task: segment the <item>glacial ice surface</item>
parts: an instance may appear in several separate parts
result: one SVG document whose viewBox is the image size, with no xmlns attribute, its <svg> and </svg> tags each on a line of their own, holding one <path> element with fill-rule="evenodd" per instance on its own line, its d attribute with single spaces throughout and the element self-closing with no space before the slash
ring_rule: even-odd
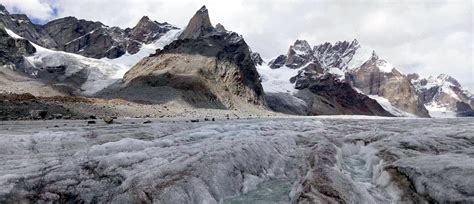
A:
<svg viewBox="0 0 474 204">
<path fill-rule="evenodd" d="M 474 120 L 468 118 L 446 119 L 425 119 L 326 117 L 300 117 L 187 123 L 183 121 L 156 120 L 148 125 L 137 119 L 122 119 L 111 125 L 100 122 L 88 126 L 85 121 L 29 121 L 1 122 L 0 127 L 0 202 L 92 202 L 200 203 L 310 203 L 321 202 L 372 203 L 395 203 L 432 201 L 447 202 L 474 202 L 474 135 L 472 131 Z"/>
</svg>

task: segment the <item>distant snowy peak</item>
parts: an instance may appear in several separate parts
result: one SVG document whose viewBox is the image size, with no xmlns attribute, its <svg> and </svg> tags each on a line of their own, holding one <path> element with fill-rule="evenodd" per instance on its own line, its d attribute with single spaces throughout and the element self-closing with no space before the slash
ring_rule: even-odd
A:
<svg viewBox="0 0 474 204">
<path fill-rule="evenodd" d="M 454 78 L 450 76 L 445 74 L 441 74 L 435 77 L 434 76 L 430 76 L 426 78 L 422 78 L 418 75 L 412 74 L 410 75 L 412 84 L 416 87 L 418 93 L 423 100 L 424 103 L 428 110 L 433 113 L 439 115 L 439 113 L 434 112 L 456 112 L 460 113 L 465 112 L 472 112 L 474 109 L 474 98 L 472 94 L 467 90 L 463 88 L 459 82 Z"/>
<path fill-rule="evenodd" d="M 323 67 L 328 68 L 335 67 L 344 70 L 348 69 L 348 65 L 354 56 L 361 47 L 355 38 L 352 42 L 346 41 L 340 41 L 335 43 L 334 45 L 330 43 L 326 43 L 318 45 L 313 47 L 314 56 L 315 60 L 317 60 Z"/>
<path fill-rule="evenodd" d="M 441 74 L 435 77 L 434 76 L 430 76 L 426 78 L 421 78 L 419 75 L 415 74 L 411 74 L 411 79 L 413 84 L 419 89 L 429 89 L 433 87 L 457 87 L 462 88 L 461 84 L 454 78 L 446 74 Z"/>
<path fill-rule="evenodd" d="M 329 70 L 332 68 L 337 68 L 345 72 L 350 69 L 359 67 L 372 57 L 372 50 L 366 47 L 362 47 L 356 39 L 352 41 L 340 41 L 333 44 L 328 42 L 311 47 L 311 45 L 305 40 L 296 40 L 294 44 L 290 46 L 286 55 L 281 55 L 273 59 L 269 62 L 269 66 L 274 69 L 279 68 L 284 66 L 295 69 L 300 68 L 310 63 L 320 65 L 322 69 Z"/>
</svg>

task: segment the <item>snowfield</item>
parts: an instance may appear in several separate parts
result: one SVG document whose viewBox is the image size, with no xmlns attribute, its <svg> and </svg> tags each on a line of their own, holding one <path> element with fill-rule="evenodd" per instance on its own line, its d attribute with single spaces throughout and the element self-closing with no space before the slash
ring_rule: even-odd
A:
<svg viewBox="0 0 474 204">
<path fill-rule="evenodd" d="M 474 120 L 468 118 L 446 119 L 425 119 L 357 117 L 297 117 L 188 123 L 184 121 L 156 120 L 148 124 L 138 119 L 122 119 L 111 125 L 100 122 L 88 126 L 85 121 L 26 121 L 6 122 L 0 123 L 0 203 L 11 202 L 35 202 L 134 203 L 138 202 L 155 203 L 288 203 L 342 202 L 353 203 L 455 202 L 474 203 Z"/>
</svg>

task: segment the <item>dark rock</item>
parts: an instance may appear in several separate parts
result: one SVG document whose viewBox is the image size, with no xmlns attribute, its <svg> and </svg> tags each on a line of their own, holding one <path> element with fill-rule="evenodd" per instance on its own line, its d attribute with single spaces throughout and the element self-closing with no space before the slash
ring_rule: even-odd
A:
<svg viewBox="0 0 474 204">
<path fill-rule="evenodd" d="M 308 115 L 337 115 L 341 114 L 346 115 L 366 115 L 389 116 L 394 116 L 389 113 L 374 100 L 354 90 L 350 84 L 336 80 L 333 75 L 328 74 L 321 76 L 308 76 L 298 79 L 297 84 L 301 84 L 296 88 L 300 89 L 295 96 L 306 102 L 308 109 Z"/>
<path fill-rule="evenodd" d="M 34 119 L 45 119 L 48 113 L 46 110 L 31 110 L 30 113 L 31 118 Z"/>
<path fill-rule="evenodd" d="M 283 55 L 279 55 L 278 57 L 270 61 L 269 64 L 270 68 L 275 69 L 279 68 L 285 65 L 287 60 L 287 56 Z"/>
<path fill-rule="evenodd" d="M 96 124 L 96 121 L 92 120 L 88 121 L 87 120 L 87 124 Z"/>
<path fill-rule="evenodd" d="M 151 120 L 147 120 L 142 123 L 144 124 L 148 124 L 153 122 Z"/>
<path fill-rule="evenodd" d="M 294 115 L 307 115 L 308 113 L 308 107 L 306 103 L 302 100 L 290 94 L 286 93 L 267 93 L 266 96 L 266 101 L 269 108 L 274 111 L 277 112 Z"/>
<path fill-rule="evenodd" d="M 199 122 L 199 119 L 193 119 L 191 120 L 189 121 L 191 122 Z"/>
<path fill-rule="evenodd" d="M 112 124 L 114 121 L 114 119 L 112 117 L 106 116 L 102 118 L 104 122 L 108 124 Z"/>
<path fill-rule="evenodd" d="M 222 32 L 228 32 L 222 24 L 219 23 L 217 24 L 215 29 L 217 30 L 215 31 Z"/>
<path fill-rule="evenodd" d="M 52 117 L 55 119 L 62 119 L 63 117 L 63 115 L 61 114 L 52 114 Z"/>
<path fill-rule="evenodd" d="M 263 63 L 264 62 L 259 53 L 255 52 L 251 52 L 251 56 L 253 63 L 254 61 L 255 66 L 262 65 Z"/>
</svg>

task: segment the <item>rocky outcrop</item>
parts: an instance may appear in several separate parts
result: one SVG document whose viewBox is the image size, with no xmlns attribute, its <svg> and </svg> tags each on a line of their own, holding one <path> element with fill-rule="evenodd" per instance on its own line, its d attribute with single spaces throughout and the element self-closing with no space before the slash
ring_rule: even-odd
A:
<svg viewBox="0 0 474 204">
<path fill-rule="evenodd" d="M 388 112 L 374 100 L 354 90 L 349 83 L 337 80 L 336 77 L 330 74 L 320 76 L 316 75 L 299 78 L 296 82 L 296 88 L 300 90 L 294 95 L 306 102 L 308 106 L 308 115 L 366 115 L 389 116 L 394 116 Z"/>
<path fill-rule="evenodd" d="M 421 117 L 430 117 L 422 101 L 418 96 L 415 88 L 411 83 L 408 77 L 403 74 L 398 70 L 384 60 L 380 59 L 374 51 L 372 57 L 358 68 L 352 69 L 350 72 L 350 76 L 353 86 L 357 88 L 364 93 L 368 95 L 376 95 L 381 96 L 387 99 L 396 107 L 406 112 L 414 114 Z"/>
<path fill-rule="evenodd" d="M 210 21 L 210 20 L 207 8 L 204 5 L 202 8 L 198 10 L 194 16 L 191 19 L 185 29 L 179 37 L 179 39 L 197 39 L 206 35 L 214 31 L 215 30 Z"/>
<path fill-rule="evenodd" d="M 159 102 L 159 93 L 165 89 L 171 92 L 185 102 L 196 107 L 219 108 L 241 108 L 250 105 L 263 106 L 265 102 L 262 87 L 249 48 L 241 36 L 233 32 L 224 32 L 216 30 L 210 23 L 207 10 L 204 6 L 197 12 L 181 35 L 179 39 L 166 46 L 155 54 L 142 60 L 124 75 L 124 85 L 118 93 L 125 93 L 131 89 L 147 89 L 154 88 L 156 95 L 143 97 L 139 100 Z"/>
<path fill-rule="evenodd" d="M 263 64 L 264 62 L 259 53 L 255 52 L 251 52 L 251 57 L 253 61 L 255 66 L 259 66 Z"/>
</svg>

